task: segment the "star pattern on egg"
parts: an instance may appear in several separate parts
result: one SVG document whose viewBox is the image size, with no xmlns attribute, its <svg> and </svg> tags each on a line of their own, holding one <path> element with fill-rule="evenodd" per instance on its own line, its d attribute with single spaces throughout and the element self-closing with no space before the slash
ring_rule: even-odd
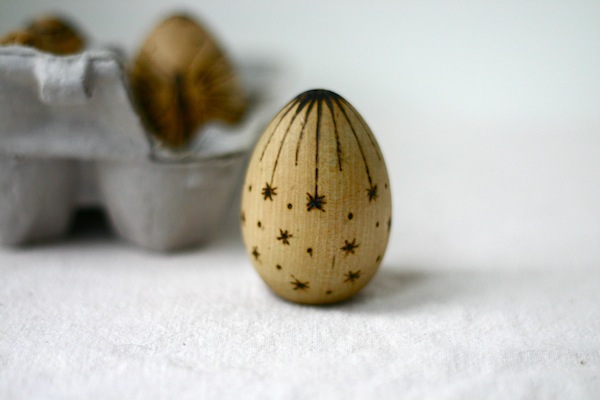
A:
<svg viewBox="0 0 600 400">
<path fill-rule="evenodd" d="M 375 185 L 367 189 L 366 189 L 369 201 L 370 203 L 372 200 L 376 200 L 378 195 L 377 192 L 377 185 Z"/>
<path fill-rule="evenodd" d="M 258 194 L 244 190 L 242 205 L 248 221 L 262 220 L 262 224 L 242 224 L 246 245 L 259 247 L 262 254 L 253 257 L 253 264 L 267 284 L 278 294 L 287 299 L 302 303 L 330 303 L 342 300 L 355 293 L 371 280 L 380 263 L 389 235 L 391 202 L 387 172 L 373 134 L 357 111 L 340 96 L 326 90 L 316 90 L 301 94 L 282 109 L 266 129 L 251 161 L 245 185 L 255 184 Z"/>
<path fill-rule="evenodd" d="M 344 283 L 349 283 L 354 284 L 356 280 L 357 280 L 360 278 L 361 274 L 361 270 L 357 270 L 356 272 L 350 271 L 349 271 L 343 276 L 347 279 L 344 280 Z"/>
<path fill-rule="evenodd" d="M 277 238 L 278 241 L 282 241 L 280 242 L 285 245 L 289 245 L 289 239 L 293 237 L 294 236 L 287 231 L 289 230 L 285 230 L 279 229 L 280 233 L 280 236 L 278 237 Z"/>
<path fill-rule="evenodd" d="M 351 243 L 347 240 L 345 240 L 345 243 L 343 247 L 340 249 L 344 251 L 346 255 L 351 254 L 355 254 L 355 252 L 354 250 L 359 247 L 359 244 L 356 243 L 356 239 L 353 239 Z"/>
<path fill-rule="evenodd" d="M 290 276 L 293 280 L 289 282 L 292 286 L 293 290 L 298 291 L 305 291 L 309 289 L 310 288 L 309 283 L 308 281 L 304 282 L 303 282 L 298 279 L 293 275 Z"/>
<path fill-rule="evenodd" d="M 262 194 L 265 201 L 268 199 L 272 201 L 273 201 L 273 196 L 277 195 L 276 191 L 277 187 L 270 187 L 272 186 L 268 183 L 266 183 L 266 185 L 262 190 Z"/>
<path fill-rule="evenodd" d="M 320 210 L 324 212 L 323 205 L 327 204 L 326 203 L 325 199 L 325 195 L 321 196 L 319 196 L 316 192 L 314 196 L 313 196 L 309 193 L 307 193 L 308 199 L 307 207 L 307 211 L 310 211 L 314 209 Z"/>
<path fill-rule="evenodd" d="M 260 256 L 260 252 L 259 254 L 258 249 L 255 245 L 255 247 L 253 247 L 253 249 L 252 253 L 251 253 L 256 260 L 259 260 Z"/>
</svg>

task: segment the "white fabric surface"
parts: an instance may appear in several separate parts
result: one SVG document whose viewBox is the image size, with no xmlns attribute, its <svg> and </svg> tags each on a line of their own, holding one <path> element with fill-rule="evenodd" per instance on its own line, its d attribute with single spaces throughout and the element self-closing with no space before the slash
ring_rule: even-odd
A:
<svg viewBox="0 0 600 400">
<path fill-rule="evenodd" d="M 239 239 L 235 212 L 219 240 L 197 251 L 171 255 L 150 254 L 108 236 L 87 236 L 19 250 L 0 250 L 0 398 L 173 399 L 528 399 L 600 399 L 600 75 L 600 2 L 582 0 L 479 2 L 309 0 L 295 3 L 266 0 L 238 2 L 182 1 L 204 18 L 236 56 L 272 66 L 279 74 L 277 105 L 311 87 L 325 87 L 339 92 L 357 107 L 374 130 L 387 161 L 394 204 L 392 235 L 380 272 L 358 297 L 344 304 L 327 307 L 306 307 L 285 302 L 272 295 L 253 271 Z M 92 3 L 72 0 L 8 1 L 0 4 L 0 27 L 11 27 L 43 8 L 66 9 L 101 42 L 114 42 L 134 48 L 162 11 L 173 9 L 169 0 Z"/>
<path fill-rule="evenodd" d="M 405 265 L 392 251 L 372 283 L 354 300 L 330 307 L 309 307 L 287 303 L 272 295 L 254 272 L 235 233 L 237 226 L 231 226 L 226 235 L 207 249 L 176 255 L 150 254 L 103 236 L 76 238 L 65 243 L 0 253 L 0 399 L 66 398 L 191 399 L 243 398 L 248 399 L 370 399 L 374 398 L 433 399 L 597 399 L 600 394 L 600 268 L 561 268 L 484 270 L 473 268 L 448 269 Z"/>
</svg>

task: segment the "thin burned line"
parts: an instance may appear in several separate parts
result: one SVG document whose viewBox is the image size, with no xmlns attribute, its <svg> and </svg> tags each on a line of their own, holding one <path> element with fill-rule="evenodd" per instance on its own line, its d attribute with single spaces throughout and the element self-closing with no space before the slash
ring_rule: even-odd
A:
<svg viewBox="0 0 600 400">
<path fill-rule="evenodd" d="M 285 117 L 294 106 L 300 101 L 297 97 L 296 99 L 289 103 L 289 106 L 282 116 L 280 118 L 276 125 L 271 133 L 271 134 L 264 147 L 260 158 L 259 161 L 262 161 L 266 151 L 278 127 Z"/>
<path fill-rule="evenodd" d="M 319 166 L 319 150 L 320 132 L 320 128 L 322 112 L 322 99 L 318 99 L 317 108 L 317 114 L 316 137 L 316 141 L 315 164 L 315 194 L 318 194 L 318 188 Z"/>
<path fill-rule="evenodd" d="M 188 136 L 192 130 L 192 124 L 189 117 L 187 117 L 189 114 L 189 106 L 186 97 L 182 94 L 186 92 L 183 89 L 183 77 L 179 74 L 175 75 L 176 96 L 175 100 L 176 104 L 176 108 L 179 113 L 178 117 L 180 124 L 181 132 L 178 133 L 179 135 Z"/>
<path fill-rule="evenodd" d="M 232 72 L 226 74 L 224 74 L 218 78 L 212 79 L 210 81 L 204 82 L 205 86 L 206 87 L 212 89 L 218 88 L 221 86 L 228 84 L 233 80 L 237 78 L 236 74 Z"/>
<path fill-rule="evenodd" d="M 338 99 L 334 97 L 334 100 L 340 108 L 341 111 L 344 116 L 350 127 L 357 144 L 364 163 L 369 184 L 370 187 L 372 187 L 372 181 L 369 169 L 363 149 L 361 144 L 358 138 L 355 130 L 344 108 Z"/>
<path fill-rule="evenodd" d="M 334 269 L 335 263 L 335 255 L 332 260 L 331 270 L 332 269 Z"/>
<path fill-rule="evenodd" d="M 339 171 L 342 171 L 342 165 L 341 161 L 342 155 L 341 147 L 337 126 L 336 119 L 334 113 L 333 105 L 330 97 L 325 97 L 325 100 L 330 111 L 332 119 L 334 126 L 334 130 L 336 141 L 336 148 L 338 161 Z"/>
<path fill-rule="evenodd" d="M 372 145 L 379 160 L 383 159 L 382 158 L 374 139 L 373 136 L 372 132 L 363 120 L 359 113 L 355 110 L 353 106 L 346 101 L 344 98 L 340 99 L 344 102 L 353 113 L 367 134 L 367 136 L 369 139 Z"/>
<path fill-rule="evenodd" d="M 296 110 L 287 128 L 281 141 L 280 145 L 274 164 L 271 177 L 271 186 L 273 183 L 274 175 L 277 167 L 279 158 L 285 141 L 296 118 L 304 107 L 308 104 L 305 98 L 300 104 Z"/>
<path fill-rule="evenodd" d="M 305 127 L 309 117 L 310 113 L 311 110 L 314 104 L 314 100 L 312 100 L 308 107 L 306 112 L 305 117 L 298 140 L 296 148 L 295 159 L 295 166 L 299 165 L 298 164 L 298 159 L 300 146 L 303 136 Z"/>
<path fill-rule="evenodd" d="M 208 59 L 203 61 L 204 66 L 195 77 L 196 81 L 203 79 L 210 76 L 215 71 L 212 69 L 223 69 L 222 62 L 223 64 L 223 54 L 219 53 L 215 53 Z M 207 41 L 203 41 L 203 42 L 199 51 L 201 51 Z"/>
</svg>

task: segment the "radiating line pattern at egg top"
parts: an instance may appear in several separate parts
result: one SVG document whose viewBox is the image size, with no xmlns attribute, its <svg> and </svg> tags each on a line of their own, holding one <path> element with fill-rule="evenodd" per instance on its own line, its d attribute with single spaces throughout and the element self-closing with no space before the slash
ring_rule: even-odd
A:
<svg viewBox="0 0 600 400">
<path fill-rule="evenodd" d="M 377 270 L 387 245 L 391 223 L 391 195 L 386 166 L 376 139 L 359 113 L 342 97 L 330 91 L 319 89 L 302 93 L 284 107 L 273 119 L 257 144 L 249 164 L 244 184 L 240 222 L 246 248 L 251 261 L 263 280 L 279 295 L 291 301 L 309 304 L 330 303 L 343 300 L 356 293 L 369 282 Z"/>
</svg>

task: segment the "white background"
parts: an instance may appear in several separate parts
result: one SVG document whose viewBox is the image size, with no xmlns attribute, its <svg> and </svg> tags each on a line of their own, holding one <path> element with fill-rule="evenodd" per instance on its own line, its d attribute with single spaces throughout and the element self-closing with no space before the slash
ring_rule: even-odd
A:
<svg viewBox="0 0 600 400">
<path fill-rule="evenodd" d="M 386 158 L 393 192 L 394 217 L 391 241 L 379 275 L 356 301 L 330 308 L 297 307 L 274 298 L 256 277 L 244 252 L 233 216 L 218 240 L 197 251 L 167 256 L 147 253 L 106 235 L 70 239 L 62 243 L 20 250 L 0 250 L 0 397 L 165 397 L 315 397 L 472 398 L 600 398 L 600 1 L 300 1 L 138 1 L 0 1 L 0 30 L 5 33 L 42 11 L 60 10 L 73 18 L 97 45 L 116 44 L 132 54 L 150 29 L 167 11 L 188 9 L 204 21 L 220 39 L 234 60 L 260 66 L 272 74 L 273 105 L 264 118 L 304 89 L 323 87 L 339 92 L 361 112 L 377 136 Z"/>
</svg>

